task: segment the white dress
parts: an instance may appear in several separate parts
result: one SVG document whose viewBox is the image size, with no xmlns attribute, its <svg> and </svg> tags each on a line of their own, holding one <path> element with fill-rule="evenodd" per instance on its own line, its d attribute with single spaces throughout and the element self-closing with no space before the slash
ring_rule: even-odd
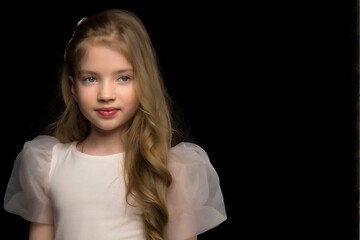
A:
<svg viewBox="0 0 360 240">
<path fill-rule="evenodd" d="M 125 198 L 125 188 L 122 176 L 123 161 L 124 153 L 102 156 L 95 156 L 82 153 L 76 149 L 76 142 L 65 144 L 60 143 L 55 137 L 41 135 L 25 143 L 14 164 L 13 170 L 5 193 L 4 206 L 6 211 L 19 215 L 29 221 L 50 224 L 55 224 L 55 240 L 119 240 L 124 239 L 145 240 L 144 229 L 142 215 L 140 210 L 126 203 Z M 218 225 L 227 219 L 225 207 L 217 173 L 211 164 L 205 151 L 197 145 L 191 143 L 183 142 L 170 149 L 169 154 L 169 169 L 173 177 L 173 182 L 169 189 L 167 201 L 169 216 L 169 221 L 165 230 L 165 239 L 172 240 L 182 240 L 192 236 L 200 234 Z"/>
</svg>

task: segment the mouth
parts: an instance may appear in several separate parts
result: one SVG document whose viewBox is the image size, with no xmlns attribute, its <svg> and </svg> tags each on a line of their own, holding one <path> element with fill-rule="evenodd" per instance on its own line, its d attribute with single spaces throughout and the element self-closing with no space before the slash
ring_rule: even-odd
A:
<svg viewBox="0 0 360 240">
<path fill-rule="evenodd" d="M 104 117 L 110 117 L 115 115 L 120 109 L 118 108 L 109 107 L 107 108 L 99 108 L 94 110 L 100 115 Z"/>
</svg>

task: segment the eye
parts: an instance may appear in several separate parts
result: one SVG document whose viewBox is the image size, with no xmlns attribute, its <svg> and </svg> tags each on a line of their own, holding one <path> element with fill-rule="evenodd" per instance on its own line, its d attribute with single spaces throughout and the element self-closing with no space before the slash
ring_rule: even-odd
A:
<svg viewBox="0 0 360 240">
<path fill-rule="evenodd" d="M 130 80 L 130 77 L 128 76 L 120 76 L 118 80 L 121 82 L 126 82 Z"/>
<path fill-rule="evenodd" d="M 84 79 L 85 82 L 92 83 L 96 81 L 95 77 L 88 77 Z"/>
</svg>

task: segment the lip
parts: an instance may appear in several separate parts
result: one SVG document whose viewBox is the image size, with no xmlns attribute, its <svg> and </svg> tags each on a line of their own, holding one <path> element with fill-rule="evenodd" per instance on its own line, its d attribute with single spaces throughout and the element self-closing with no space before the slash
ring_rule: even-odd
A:
<svg viewBox="0 0 360 240">
<path fill-rule="evenodd" d="M 95 110 L 98 114 L 104 117 L 111 117 L 115 115 L 120 109 L 112 107 L 106 107 L 102 108 L 95 109 Z"/>
</svg>

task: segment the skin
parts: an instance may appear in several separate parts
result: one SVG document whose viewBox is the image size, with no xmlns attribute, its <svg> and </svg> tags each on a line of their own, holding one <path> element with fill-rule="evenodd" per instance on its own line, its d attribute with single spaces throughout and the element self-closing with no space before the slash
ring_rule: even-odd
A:
<svg viewBox="0 0 360 240">
<path fill-rule="evenodd" d="M 122 54 L 104 46 L 94 45 L 89 48 L 87 53 L 81 61 L 79 71 L 76 76 L 68 76 L 72 84 L 72 94 L 82 113 L 91 122 L 91 130 L 89 136 L 82 142 L 78 144 L 77 149 L 87 154 L 100 156 L 113 154 L 125 151 L 123 140 L 118 136 L 124 136 L 124 124 L 128 122 L 135 114 L 139 105 L 135 92 L 134 80 L 134 76 L 131 64 L 126 59 Z M 54 225 L 50 224 L 31 223 L 30 227 L 29 240 L 54 240 Z M 98 110 L 104 107 L 113 107 L 119 110 L 114 115 L 110 117 L 105 117 L 100 114 Z M 187 240 L 197 240 L 196 236 Z"/>
<path fill-rule="evenodd" d="M 125 151 L 123 140 L 118 136 L 124 136 L 124 124 L 128 122 L 135 114 L 139 105 L 135 92 L 134 77 L 132 66 L 123 55 L 118 52 L 104 46 L 95 45 L 90 47 L 87 53 L 83 58 L 81 62 L 79 71 L 75 77 L 71 76 L 73 97 L 78 104 L 82 114 L 91 122 L 91 130 L 90 134 L 83 142 L 78 145 L 78 149 L 88 154 L 95 155 L 108 155 Z M 112 107 L 118 110 L 114 116 L 109 117 L 105 117 L 100 114 L 98 110 L 104 107 Z"/>
<path fill-rule="evenodd" d="M 52 224 L 46 224 L 36 223 L 32 222 L 30 225 L 29 240 L 54 240 L 54 225 Z"/>
</svg>

